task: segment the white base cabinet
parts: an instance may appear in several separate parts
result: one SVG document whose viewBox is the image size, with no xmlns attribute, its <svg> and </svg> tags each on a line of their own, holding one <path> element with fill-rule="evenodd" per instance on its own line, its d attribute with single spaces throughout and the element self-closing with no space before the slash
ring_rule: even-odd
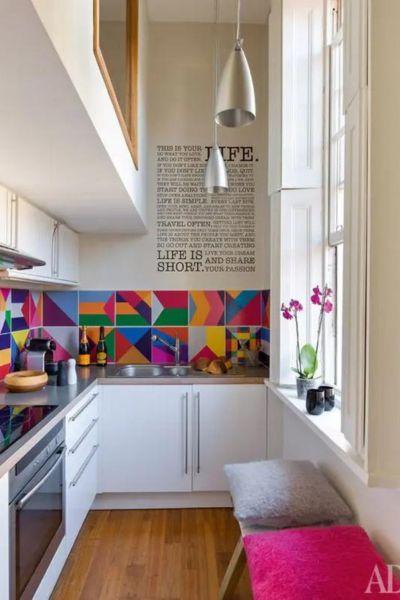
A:
<svg viewBox="0 0 400 600">
<path fill-rule="evenodd" d="M 101 414 L 99 492 L 182 492 L 191 491 L 191 476 L 189 450 L 191 446 L 191 437 L 189 411 L 191 386 L 115 385 L 103 387 Z"/>
<path fill-rule="evenodd" d="M 201 386 L 147 385 L 117 386 L 104 386 L 101 410 L 100 443 L 99 493 L 223 492 L 229 490 L 223 469 L 225 463 L 265 459 L 267 450 L 266 430 L 266 388 L 262 385 L 207 385 Z"/>
<path fill-rule="evenodd" d="M 66 418 L 66 443 L 67 449 L 65 470 L 66 490 L 66 541 L 68 552 L 72 546 L 93 503 L 98 489 L 98 465 L 97 461 L 99 445 L 98 434 L 98 422 L 99 418 L 98 405 L 99 392 L 97 389 L 88 394 Z"/>
<path fill-rule="evenodd" d="M 206 385 L 193 387 L 193 420 L 194 426 L 193 491 L 228 491 L 227 479 L 224 474 L 223 468 L 225 464 L 232 463 L 266 459 L 267 451 L 267 439 L 266 390 L 264 386 L 256 385 L 224 385 Z"/>
</svg>

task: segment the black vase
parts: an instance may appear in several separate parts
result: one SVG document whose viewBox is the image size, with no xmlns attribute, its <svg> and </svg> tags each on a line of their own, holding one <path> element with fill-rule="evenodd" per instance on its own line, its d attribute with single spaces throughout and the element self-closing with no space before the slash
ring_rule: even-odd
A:
<svg viewBox="0 0 400 600">
<path fill-rule="evenodd" d="M 335 404 L 335 399 L 334 388 L 331 386 L 325 385 L 321 385 L 323 386 L 319 386 L 319 390 L 324 392 L 325 396 L 325 411 L 330 411 L 334 408 Z"/>
<path fill-rule="evenodd" d="M 306 404 L 306 408 L 308 413 L 312 415 L 319 415 L 323 413 L 325 409 L 325 392 L 318 389 L 311 389 L 307 391 Z"/>
</svg>

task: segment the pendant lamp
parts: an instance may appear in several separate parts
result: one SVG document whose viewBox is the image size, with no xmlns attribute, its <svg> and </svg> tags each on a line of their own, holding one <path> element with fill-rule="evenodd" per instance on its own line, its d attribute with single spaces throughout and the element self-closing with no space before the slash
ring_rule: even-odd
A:
<svg viewBox="0 0 400 600">
<path fill-rule="evenodd" d="M 240 36 L 240 0 L 237 0 L 237 16 L 236 39 L 235 45 L 225 65 L 220 81 L 217 98 L 215 120 L 219 125 L 227 127 L 240 127 L 252 123 L 256 117 L 256 102 L 253 82 L 250 69 L 243 48 L 243 40 Z"/>
<path fill-rule="evenodd" d="M 225 163 L 220 149 L 218 145 L 218 125 L 214 120 L 214 142 L 208 160 L 205 173 L 204 188 L 208 194 L 223 194 L 228 192 L 228 178 Z M 216 108 L 216 98 L 218 86 L 218 41 L 217 34 L 218 12 L 218 0 L 216 0 L 215 5 L 215 71 L 214 108 Z"/>
</svg>

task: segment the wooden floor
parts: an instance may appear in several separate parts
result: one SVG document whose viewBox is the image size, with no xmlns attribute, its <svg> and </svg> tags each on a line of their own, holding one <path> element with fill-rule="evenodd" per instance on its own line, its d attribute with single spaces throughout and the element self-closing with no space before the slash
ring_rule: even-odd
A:
<svg viewBox="0 0 400 600">
<path fill-rule="evenodd" d="M 230 509 L 185 509 L 176 510 L 93 511 L 89 514 L 52 596 L 52 600 L 118 600 L 129 599 L 152 600 L 217 600 L 219 585 L 239 535 L 238 527 Z M 241 580 L 234 600 L 251 600 L 251 593 L 246 570 Z"/>
</svg>

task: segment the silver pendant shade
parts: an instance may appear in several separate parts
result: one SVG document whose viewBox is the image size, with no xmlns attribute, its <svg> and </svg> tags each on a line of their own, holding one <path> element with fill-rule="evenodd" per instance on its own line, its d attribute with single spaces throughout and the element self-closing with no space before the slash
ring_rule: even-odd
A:
<svg viewBox="0 0 400 600">
<path fill-rule="evenodd" d="M 253 122 L 256 117 L 256 104 L 254 88 L 251 72 L 242 46 L 243 42 L 240 36 L 240 0 L 237 1 L 237 19 L 236 42 L 234 47 L 226 63 L 222 73 L 218 90 L 216 105 L 215 120 L 219 125 L 226 127 L 239 127 L 247 125 Z"/>
<path fill-rule="evenodd" d="M 210 152 L 205 172 L 204 185 L 205 191 L 209 194 L 223 194 L 227 193 L 229 188 L 228 183 L 228 178 L 225 163 L 220 149 L 218 145 L 218 126 L 214 120 L 214 139 L 213 146 Z M 218 86 L 218 51 L 217 30 L 215 36 L 215 88 L 214 92 L 215 98 L 215 103 L 214 110 L 216 107 L 216 97 Z M 218 17 L 218 0 L 215 0 L 215 29 L 217 29 Z"/>
<path fill-rule="evenodd" d="M 206 166 L 204 187 L 208 194 L 225 194 L 228 190 L 228 179 L 225 164 L 221 151 L 217 144 L 214 144 L 213 148 L 211 149 L 209 158 Z"/>
</svg>

